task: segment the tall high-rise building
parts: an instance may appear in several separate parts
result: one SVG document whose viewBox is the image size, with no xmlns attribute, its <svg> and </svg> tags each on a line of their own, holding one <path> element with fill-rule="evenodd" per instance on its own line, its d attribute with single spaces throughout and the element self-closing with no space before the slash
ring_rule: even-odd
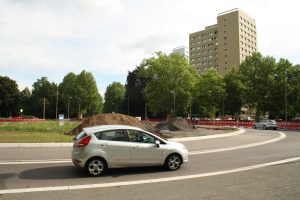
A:
<svg viewBox="0 0 300 200">
<path fill-rule="evenodd" d="M 255 20 L 239 9 L 234 9 L 218 14 L 217 19 L 217 24 L 205 27 L 205 30 L 189 34 L 189 55 L 190 63 L 196 67 L 200 73 L 204 72 L 209 69 L 213 68 L 217 70 L 219 74 L 223 75 L 230 71 L 233 66 L 239 66 L 241 62 L 245 60 L 245 58 L 257 50 L 257 44 L 256 25 Z"/>
<path fill-rule="evenodd" d="M 187 58 L 188 60 L 189 54 L 188 50 L 186 46 L 182 46 L 174 48 L 172 53 L 178 53 L 183 56 Z"/>
</svg>

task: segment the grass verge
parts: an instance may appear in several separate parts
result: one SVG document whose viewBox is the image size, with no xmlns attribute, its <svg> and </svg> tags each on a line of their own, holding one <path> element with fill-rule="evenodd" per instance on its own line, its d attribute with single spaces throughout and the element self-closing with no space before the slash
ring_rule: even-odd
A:
<svg viewBox="0 0 300 200">
<path fill-rule="evenodd" d="M 41 121 L 39 122 L 1 122 L 0 125 L 0 131 L 12 131 L 31 132 L 57 132 L 62 133 L 70 131 L 72 129 L 81 123 L 81 122 L 66 121 L 64 124 L 65 125 L 60 126 L 58 121 Z"/>
<path fill-rule="evenodd" d="M 45 121 L 41 122 L 0 122 L 0 143 L 52 143 L 72 142 L 73 136 L 64 135 L 64 133 L 69 131 L 78 126 L 81 122 L 66 121 L 63 126 L 59 125 L 58 121 Z"/>
<path fill-rule="evenodd" d="M 54 132 L 29 132 L 9 131 L 0 131 L 0 143 L 59 143 L 72 142 L 74 136 L 69 136 L 62 133 Z"/>
</svg>

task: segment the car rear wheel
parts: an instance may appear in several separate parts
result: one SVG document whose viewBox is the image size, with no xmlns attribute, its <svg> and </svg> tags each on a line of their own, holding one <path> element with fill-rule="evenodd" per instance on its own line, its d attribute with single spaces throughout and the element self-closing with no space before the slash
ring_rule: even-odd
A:
<svg viewBox="0 0 300 200">
<path fill-rule="evenodd" d="M 255 130 L 257 128 L 255 124 L 253 127 Z"/>
<path fill-rule="evenodd" d="M 177 154 L 172 154 L 168 156 L 165 162 L 165 165 L 164 165 L 166 169 L 171 171 L 175 171 L 179 169 L 181 165 L 181 156 Z"/>
<path fill-rule="evenodd" d="M 99 176 L 104 174 L 107 168 L 107 165 L 105 161 L 101 158 L 96 157 L 91 159 L 87 162 L 85 169 L 86 167 L 86 170 L 89 175 L 94 177 Z"/>
</svg>

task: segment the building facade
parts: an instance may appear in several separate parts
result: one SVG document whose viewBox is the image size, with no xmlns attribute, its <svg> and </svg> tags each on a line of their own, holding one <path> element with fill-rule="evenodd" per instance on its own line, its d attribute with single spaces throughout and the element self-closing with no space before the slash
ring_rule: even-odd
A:
<svg viewBox="0 0 300 200">
<path fill-rule="evenodd" d="M 179 46 L 181 47 L 177 47 L 173 49 L 172 53 L 178 53 L 188 59 L 189 57 L 189 52 L 187 47 L 185 46 Z"/>
<path fill-rule="evenodd" d="M 205 27 L 205 29 L 201 31 L 189 34 L 189 57 L 190 63 L 194 65 L 200 73 L 202 73 L 209 69 L 216 69 L 219 74 L 223 75 L 230 71 L 230 69 L 234 66 L 238 67 L 243 60 L 257 50 L 257 42 L 256 25 L 255 20 L 239 9 L 234 9 L 218 14 L 217 19 L 217 24 Z"/>
</svg>

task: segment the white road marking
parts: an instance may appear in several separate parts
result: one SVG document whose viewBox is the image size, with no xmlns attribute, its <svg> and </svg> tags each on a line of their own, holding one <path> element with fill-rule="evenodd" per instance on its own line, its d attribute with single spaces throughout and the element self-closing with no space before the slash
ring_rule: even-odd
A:
<svg viewBox="0 0 300 200">
<path fill-rule="evenodd" d="M 192 151 L 188 154 L 191 155 L 203 154 L 212 153 L 226 151 L 235 150 L 245 148 L 253 147 L 271 143 L 276 142 L 285 138 L 287 136 L 283 133 L 281 132 L 277 132 L 280 134 L 279 137 L 277 137 L 273 139 L 268 140 L 256 143 L 253 143 L 244 145 L 234 146 L 232 147 L 215 149 L 198 151 Z M 62 163 L 68 163 L 73 162 L 69 159 L 53 159 L 51 160 L 14 160 L 0 161 L 0 165 L 6 165 L 27 164 L 43 164 Z"/>
<path fill-rule="evenodd" d="M 137 185 L 142 184 L 157 183 L 182 180 L 199 178 L 213 176 L 226 174 L 245 171 L 255 169 L 281 164 L 293 162 L 300 160 L 300 157 L 293 157 L 295 158 L 291 158 L 272 162 L 249 166 L 233 169 L 222 171 L 221 171 L 199 174 L 180 176 L 171 177 L 165 178 L 151 179 L 131 181 L 121 182 L 108 183 L 92 184 L 81 185 L 65 186 L 42 187 L 34 188 L 9 189 L 4 190 L 0 190 L 0 194 L 11 194 L 22 193 L 37 192 L 58 191 L 62 191 L 75 190 L 84 189 L 103 188 L 120 186 L 124 186 Z"/>
<path fill-rule="evenodd" d="M 238 130 L 233 132 L 221 134 L 210 135 L 202 136 L 188 137 L 178 138 L 174 138 L 168 140 L 179 142 L 190 141 L 200 140 L 211 139 L 226 137 L 233 136 L 234 136 L 244 133 L 245 133 L 245 129 L 239 128 Z"/>
<path fill-rule="evenodd" d="M 73 161 L 69 159 L 49 159 L 47 160 L 12 160 L 0 161 L 0 165 L 10 165 L 31 164 L 44 164 L 61 163 L 69 163 Z"/>
<path fill-rule="evenodd" d="M 218 152 L 234 150 L 245 148 L 253 147 L 262 145 L 271 143 L 276 142 L 285 138 L 286 136 L 285 134 L 281 132 L 276 132 L 280 134 L 280 136 L 273 139 L 268 140 L 260 142 L 254 143 L 243 145 L 236 146 L 225 148 L 213 149 L 209 150 L 195 151 L 190 152 L 189 155 L 193 155 L 202 154 Z"/>
</svg>

